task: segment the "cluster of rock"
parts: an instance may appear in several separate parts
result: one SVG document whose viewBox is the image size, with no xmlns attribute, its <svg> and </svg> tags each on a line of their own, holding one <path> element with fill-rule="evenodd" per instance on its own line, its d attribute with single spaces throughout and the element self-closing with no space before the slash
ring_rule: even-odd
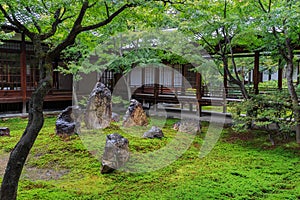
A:
<svg viewBox="0 0 300 200">
<path fill-rule="evenodd" d="M 89 97 L 88 102 L 84 116 L 84 120 L 87 128 L 92 129 L 100 129 L 108 127 L 111 122 L 120 122 L 120 116 L 116 113 L 112 112 L 111 91 L 102 83 L 98 82 Z M 109 173 L 125 165 L 125 164 L 129 159 L 130 155 L 128 146 L 130 141 L 117 133 L 111 134 L 107 135 L 105 147 L 102 159 L 102 164 L 101 173 Z M 132 99 L 128 108 L 124 116 L 122 125 L 125 127 L 138 126 L 148 126 L 148 119 L 145 112 L 142 107 L 141 103 L 134 99 Z M 73 111 L 73 107 L 68 107 L 59 115 L 56 124 L 56 133 L 59 135 L 70 135 L 74 133 L 76 126 Z M 190 119 L 191 120 L 184 120 L 175 124 L 174 125 L 174 129 L 182 132 L 193 133 L 200 132 L 200 125 L 199 121 Z M 145 132 L 142 137 L 151 139 L 156 138 L 163 138 L 164 135 L 161 129 L 156 126 L 152 126 L 151 129 Z"/>
</svg>

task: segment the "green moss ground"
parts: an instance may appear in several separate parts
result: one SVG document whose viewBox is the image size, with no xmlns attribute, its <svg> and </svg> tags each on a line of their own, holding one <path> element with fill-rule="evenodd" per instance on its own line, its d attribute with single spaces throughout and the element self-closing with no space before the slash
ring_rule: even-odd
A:
<svg viewBox="0 0 300 200">
<path fill-rule="evenodd" d="M 204 137 L 204 133 L 196 136 L 190 147 L 181 157 L 171 164 L 157 171 L 144 173 L 129 173 L 121 171 L 116 171 L 111 174 L 100 175 L 100 163 L 97 158 L 97 143 L 93 143 L 93 151 L 88 151 L 78 135 L 63 139 L 56 136 L 54 126 L 56 118 L 46 118 L 45 125 L 35 143 L 27 162 L 19 186 L 18 199 L 43 199 L 63 200 L 69 199 L 206 199 L 300 199 L 300 148 L 293 142 L 282 144 L 275 147 L 271 147 L 265 136 L 257 132 L 238 134 L 229 129 L 224 129 L 221 137 L 212 151 L 205 158 L 199 158 L 199 151 Z M 117 123 L 103 132 L 94 134 L 104 134 L 118 132 L 130 140 L 129 146 L 131 152 L 140 152 L 145 153 L 153 151 L 166 145 L 175 137 L 176 132 L 171 128 L 176 119 L 168 119 L 164 126 L 165 139 L 148 140 L 138 137 L 143 131 L 137 128 L 129 133 L 126 129 L 118 130 Z M 2 161 L 6 157 L 20 137 L 26 125 L 26 119 L 11 119 L 0 122 L 0 126 L 8 126 L 11 130 L 11 137 L 0 137 L 0 146 Z M 150 122 L 154 124 L 158 123 L 165 124 L 159 119 L 155 119 Z M 208 126 L 204 124 L 203 133 Z"/>
</svg>

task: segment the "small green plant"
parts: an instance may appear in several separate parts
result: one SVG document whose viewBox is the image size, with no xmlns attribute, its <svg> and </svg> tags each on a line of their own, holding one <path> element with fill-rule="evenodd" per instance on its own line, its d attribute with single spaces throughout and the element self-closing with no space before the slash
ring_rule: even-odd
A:
<svg viewBox="0 0 300 200">
<path fill-rule="evenodd" d="M 128 107 L 130 102 L 128 100 L 124 100 L 121 96 L 117 96 L 113 95 L 112 98 L 112 103 L 114 104 L 118 104 L 122 105 L 127 108 Z"/>
<path fill-rule="evenodd" d="M 292 104 L 287 93 L 279 91 L 272 94 L 265 95 L 261 94 L 252 96 L 252 98 L 238 103 L 231 103 L 230 106 L 234 123 L 234 129 L 237 131 L 243 131 L 249 129 L 258 129 L 265 130 L 269 134 L 271 142 L 274 143 L 272 137 L 277 134 L 284 136 L 286 138 L 292 135 L 291 127 L 295 125 L 293 118 L 294 114 L 292 110 Z"/>
<path fill-rule="evenodd" d="M 262 90 L 267 89 L 269 88 L 274 89 L 278 88 L 278 80 L 269 80 L 271 81 L 260 82 L 259 85 L 259 89 Z M 287 81 L 288 80 L 284 79 L 282 81 L 282 86 L 283 88 L 287 88 Z"/>
<path fill-rule="evenodd" d="M 85 108 L 87 106 L 88 98 L 89 97 L 84 96 L 79 100 L 78 104 L 81 108 Z"/>
</svg>

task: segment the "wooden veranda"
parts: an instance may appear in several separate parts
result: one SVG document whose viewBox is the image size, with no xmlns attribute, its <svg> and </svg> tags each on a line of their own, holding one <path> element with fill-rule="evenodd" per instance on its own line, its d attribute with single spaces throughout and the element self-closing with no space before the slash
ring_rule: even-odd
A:
<svg viewBox="0 0 300 200">
<path fill-rule="evenodd" d="M 0 112 L 15 111 L 19 111 L 26 112 L 28 102 L 32 93 L 35 89 L 39 81 L 39 70 L 37 66 L 37 61 L 34 56 L 32 42 L 26 41 L 24 35 L 16 33 L 15 37 L 8 41 L 5 41 L 0 47 Z M 64 76 L 54 71 L 53 74 L 53 87 L 49 94 L 45 97 L 45 103 L 51 106 L 52 102 L 54 109 L 58 102 L 65 102 L 70 105 L 72 100 L 72 76 Z M 53 64 L 53 70 L 58 66 L 58 61 Z M 47 48 L 46 44 L 43 48 Z"/>
</svg>

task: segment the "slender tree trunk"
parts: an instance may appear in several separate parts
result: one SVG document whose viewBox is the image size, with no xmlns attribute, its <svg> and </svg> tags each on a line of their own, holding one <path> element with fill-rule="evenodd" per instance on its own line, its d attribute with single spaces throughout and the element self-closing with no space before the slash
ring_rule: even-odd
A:
<svg viewBox="0 0 300 200">
<path fill-rule="evenodd" d="M 6 168 L 1 187 L 0 196 L 0 200 L 15 200 L 17 196 L 18 183 L 20 178 L 21 173 L 28 155 L 42 127 L 44 122 L 43 111 L 43 106 L 44 98 L 51 88 L 52 80 L 52 76 L 48 76 L 40 82 L 38 87 L 33 93 L 29 105 L 29 114 L 28 123 L 26 128 L 21 138 L 12 151 Z"/>
<path fill-rule="evenodd" d="M 250 99 L 248 92 L 244 84 L 244 83 L 241 82 L 239 86 L 242 93 L 244 99 Z"/>
<path fill-rule="evenodd" d="M 129 73 L 125 76 L 124 77 L 124 81 L 127 89 L 127 93 L 128 99 L 130 102 L 132 94 L 130 84 L 130 73 Z"/>
<path fill-rule="evenodd" d="M 287 67 L 286 71 L 287 75 L 287 80 L 288 90 L 292 100 L 293 109 L 295 122 L 296 122 L 296 140 L 299 145 L 300 143 L 300 110 L 298 98 L 295 88 L 293 84 L 293 67 L 294 67 L 292 59 L 286 59 L 287 63 Z"/>
<path fill-rule="evenodd" d="M 230 71 L 228 65 L 228 60 L 226 56 L 223 56 L 222 60 L 224 68 L 225 71 L 229 78 L 229 82 L 230 82 L 238 86 L 241 92 L 244 99 L 248 99 L 250 98 L 247 90 L 243 82 L 244 81 L 239 80 L 238 78 L 234 78 L 234 77 Z"/>
</svg>

